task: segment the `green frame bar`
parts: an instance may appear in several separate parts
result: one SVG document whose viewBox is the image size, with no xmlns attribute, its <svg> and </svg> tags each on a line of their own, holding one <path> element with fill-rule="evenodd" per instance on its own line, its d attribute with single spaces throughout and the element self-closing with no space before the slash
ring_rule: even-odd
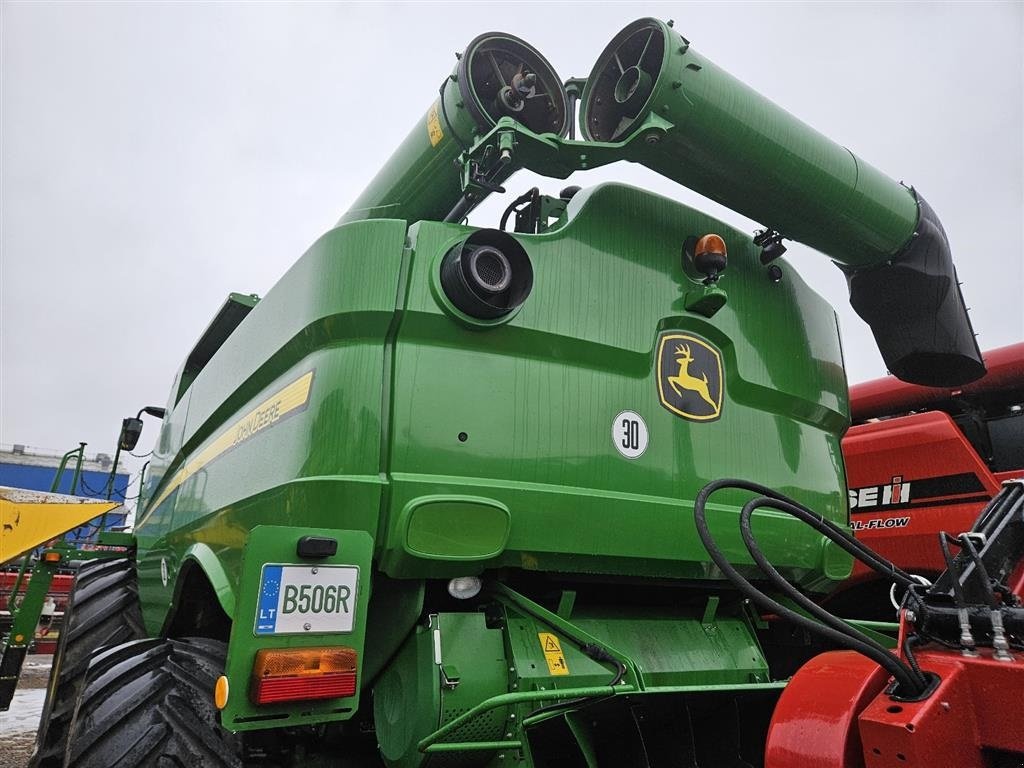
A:
<svg viewBox="0 0 1024 768">
<path fill-rule="evenodd" d="M 554 701 L 573 698 L 590 698 L 601 697 L 623 693 L 635 692 L 635 688 L 630 685 L 614 686 L 597 686 L 574 688 L 516 692 L 501 694 L 487 699 L 435 731 L 420 741 L 417 746 L 420 752 L 425 752 L 442 738 L 476 717 L 495 708 L 522 703 L 545 701 Z M 448 749 L 443 751 L 466 751 L 488 748 L 482 745 L 505 742 L 462 742 L 455 745 L 460 749 Z"/>
</svg>

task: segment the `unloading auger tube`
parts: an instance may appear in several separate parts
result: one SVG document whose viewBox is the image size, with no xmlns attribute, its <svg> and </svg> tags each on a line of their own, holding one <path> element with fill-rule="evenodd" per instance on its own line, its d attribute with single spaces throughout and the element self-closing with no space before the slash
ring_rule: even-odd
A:
<svg viewBox="0 0 1024 768">
<path fill-rule="evenodd" d="M 506 33 L 490 32 L 474 38 L 460 55 L 452 73 L 444 79 L 433 104 L 338 223 L 385 217 L 410 221 L 460 219 L 489 191 L 502 191 L 499 184 L 516 169 L 500 167 L 493 178 L 475 178 L 479 192 L 473 201 L 463 201 L 457 157 L 503 117 L 511 117 L 535 133 L 564 136 L 569 124 L 567 97 L 560 78 L 545 58 L 527 42 Z M 453 208 L 461 202 L 463 207 L 453 213 Z"/>
<path fill-rule="evenodd" d="M 768 242 L 777 235 L 807 244 L 833 259 L 847 277 L 852 306 L 871 328 L 888 369 L 902 380 L 929 385 L 960 385 L 984 374 L 984 366 L 960 291 L 946 235 L 935 212 L 916 191 L 892 179 L 766 99 L 703 57 L 668 23 L 645 17 L 623 28 L 605 48 L 589 76 L 581 100 L 580 124 L 585 139 L 614 143 L 634 134 L 653 113 L 674 126 L 638 159 L 646 166 L 768 227 Z"/>
</svg>

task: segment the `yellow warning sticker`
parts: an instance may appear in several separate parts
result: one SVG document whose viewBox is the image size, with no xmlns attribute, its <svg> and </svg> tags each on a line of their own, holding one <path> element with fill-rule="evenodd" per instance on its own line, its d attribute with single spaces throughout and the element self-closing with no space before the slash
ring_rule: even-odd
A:
<svg viewBox="0 0 1024 768">
<path fill-rule="evenodd" d="M 427 125 L 428 135 L 432 146 L 435 148 L 444 137 L 439 116 L 439 101 L 433 104 L 429 110 L 427 116 Z"/>
<path fill-rule="evenodd" d="M 548 633 L 538 633 L 540 643 L 549 671 L 550 675 L 566 675 L 570 674 L 568 667 L 561 648 L 559 639 L 555 635 Z"/>
</svg>

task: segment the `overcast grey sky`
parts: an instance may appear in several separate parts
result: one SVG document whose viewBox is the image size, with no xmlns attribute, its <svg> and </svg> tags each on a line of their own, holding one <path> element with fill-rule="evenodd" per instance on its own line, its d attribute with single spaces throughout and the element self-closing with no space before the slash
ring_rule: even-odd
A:
<svg viewBox="0 0 1024 768">
<path fill-rule="evenodd" d="M 174 372 L 229 291 L 265 293 L 307 246 L 334 223 L 427 108 L 462 47 L 481 31 L 502 30 L 524 37 L 545 54 L 562 77 L 585 76 L 602 48 L 621 27 L 644 14 L 670 19 L 702 54 L 893 177 L 917 186 L 943 219 L 983 350 L 1024 339 L 1023 100 L 1024 5 L 1017 3 L 526 3 L 507 4 L 58 3 L 4 1 L 0 12 L 2 186 L 0 190 L 0 440 L 62 451 L 88 440 L 90 451 L 112 451 L 121 417 L 147 404 L 164 405 Z M 787 257 L 839 310 L 851 383 L 885 372 L 870 333 L 848 306 L 845 281 L 823 256 L 795 245 Z M 755 224 L 639 167 L 619 164 L 573 178 L 581 186 L 616 178 L 680 199 L 751 232 Z M 494 225 L 507 199 L 492 199 L 471 217 L 474 224 Z M 508 185 L 516 194 L 536 182 L 524 172 Z M 148 450 L 157 431 L 150 422 L 138 450 Z M 554 192 L 562 182 L 541 180 L 542 188 Z"/>
</svg>

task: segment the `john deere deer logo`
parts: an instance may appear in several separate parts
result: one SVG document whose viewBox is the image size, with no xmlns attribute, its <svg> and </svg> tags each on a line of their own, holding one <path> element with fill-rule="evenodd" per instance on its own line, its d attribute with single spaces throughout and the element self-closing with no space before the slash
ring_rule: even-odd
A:
<svg viewBox="0 0 1024 768">
<path fill-rule="evenodd" d="M 667 333 L 660 336 L 658 348 L 658 386 L 660 401 L 666 409 L 688 420 L 709 421 L 717 419 L 721 415 L 723 382 L 721 358 L 718 352 L 707 342 L 695 336 L 677 333 Z"/>
</svg>

